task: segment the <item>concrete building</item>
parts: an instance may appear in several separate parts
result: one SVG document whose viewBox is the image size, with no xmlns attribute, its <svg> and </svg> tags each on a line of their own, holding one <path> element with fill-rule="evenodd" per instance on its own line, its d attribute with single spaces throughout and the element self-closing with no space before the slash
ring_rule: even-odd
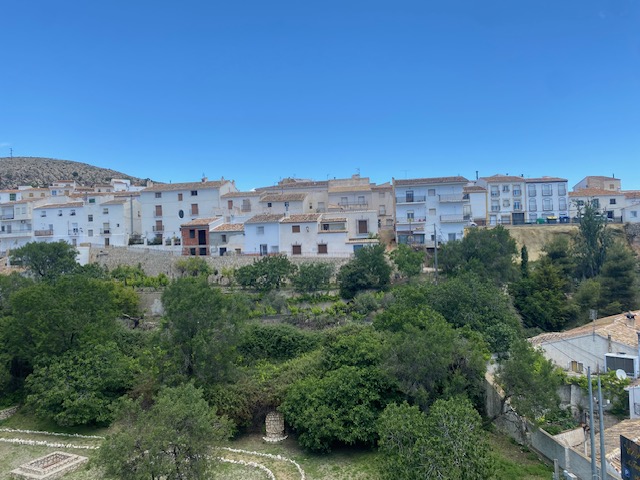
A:
<svg viewBox="0 0 640 480">
<path fill-rule="evenodd" d="M 601 176 L 586 176 L 571 189 L 574 191 L 589 189 L 605 190 L 611 192 L 619 192 L 621 189 L 621 179 L 613 177 Z"/>
<path fill-rule="evenodd" d="M 524 177 L 497 174 L 489 177 L 482 177 L 477 180 L 476 184 L 483 187 L 487 190 L 488 202 L 487 210 L 488 216 L 486 223 L 491 226 L 500 225 L 520 225 L 525 223 L 525 181 Z"/>
<path fill-rule="evenodd" d="M 590 188 L 587 189 L 580 189 L 569 193 L 570 203 L 570 214 L 571 218 L 575 218 L 579 217 L 581 209 L 586 203 L 590 203 L 611 221 L 621 222 L 623 217 L 623 210 L 626 205 L 625 193 L 619 191 Z"/>
<path fill-rule="evenodd" d="M 569 220 L 569 200 L 567 186 L 567 180 L 563 178 L 545 176 L 538 178 L 529 178 L 525 179 L 526 189 L 526 195 L 525 206 L 527 214 L 526 221 L 530 223 L 534 223 L 541 219 L 548 221 L 556 221 Z"/>
<path fill-rule="evenodd" d="M 216 253 L 211 246 L 211 232 L 216 226 L 221 225 L 223 221 L 223 217 L 212 217 L 208 218 L 199 218 L 182 224 L 180 228 L 181 236 L 182 254 L 192 256 L 206 256 L 215 255 Z"/>
</svg>

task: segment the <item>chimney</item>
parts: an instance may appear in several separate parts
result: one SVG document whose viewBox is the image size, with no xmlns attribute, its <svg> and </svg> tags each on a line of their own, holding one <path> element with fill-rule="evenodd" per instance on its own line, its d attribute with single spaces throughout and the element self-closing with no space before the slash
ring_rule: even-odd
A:
<svg viewBox="0 0 640 480">
<path fill-rule="evenodd" d="M 202 183 L 206 183 L 208 180 L 209 179 L 205 176 L 203 176 L 201 180 Z"/>
</svg>

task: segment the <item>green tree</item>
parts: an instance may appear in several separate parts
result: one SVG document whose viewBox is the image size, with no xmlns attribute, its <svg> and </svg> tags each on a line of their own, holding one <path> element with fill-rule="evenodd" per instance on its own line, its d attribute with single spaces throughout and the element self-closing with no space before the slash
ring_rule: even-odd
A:
<svg viewBox="0 0 640 480">
<path fill-rule="evenodd" d="M 390 282 L 391 267 L 388 262 L 385 256 L 385 248 L 382 244 L 359 249 L 352 260 L 342 266 L 339 271 L 337 277 L 340 291 L 340 295 L 344 298 L 353 298 L 360 291 L 370 289 L 374 289 L 381 290 L 387 288 Z"/>
<path fill-rule="evenodd" d="M 545 254 L 540 260 L 541 263 L 550 262 L 561 271 L 563 277 L 568 280 L 575 278 L 577 265 L 575 257 L 573 253 L 570 238 L 563 236 L 554 236 L 549 242 L 544 245 L 543 250 Z M 567 281 L 567 286 L 571 287 L 571 283 Z"/>
<path fill-rule="evenodd" d="M 242 302 L 233 295 L 224 295 L 216 288 L 208 284 L 204 277 L 184 277 L 174 281 L 165 290 L 162 296 L 162 300 L 165 310 L 165 316 L 162 326 L 162 333 L 175 374 L 194 377 L 201 383 L 215 382 L 227 378 L 232 369 L 235 352 L 239 337 L 241 322 L 245 318 L 247 313 Z"/>
<path fill-rule="evenodd" d="M 67 273 L 73 272 L 78 265 L 76 261 L 77 250 L 69 244 L 63 241 L 56 242 L 31 242 L 10 252 L 11 263 L 22 265 L 35 278 L 39 280 L 54 280 L 60 276 Z"/>
<path fill-rule="evenodd" d="M 151 408 L 144 410 L 140 402 L 124 401 L 120 413 L 119 427 L 115 433 L 108 436 L 99 451 L 97 461 L 104 468 L 105 477 L 121 480 L 158 480 L 162 478 L 169 480 L 195 480 L 209 478 L 210 463 L 208 459 L 209 448 L 214 443 L 228 438 L 231 433 L 229 422 L 216 415 L 215 409 L 210 408 L 204 399 L 201 391 L 190 383 L 172 388 L 164 388 L 158 394 Z"/>
<path fill-rule="evenodd" d="M 440 261 L 439 266 L 445 273 L 456 274 L 463 272 L 472 272 L 484 278 L 488 278 L 499 285 L 509 282 L 515 278 L 517 271 L 514 261 L 517 250 L 515 241 L 506 229 L 500 226 L 489 229 L 471 229 L 462 240 L 446 243 L 440 250 Z"/>
<path fill-rule="evenodd" d="M 248 265 L 238 268 L 235 273 L 235 279 L 240 286 L 254 288 L 260 291 L 269 291 L 275 289 L 279 289 L 296 271 L 297 267 L 284 255 L 264 256 L 250 265 Z"/>
<path fill-rule="evenodd" d="M 182 276 L 203 276 L 207 277 L 213 273 L 213 270 L 204 258 L 200 257 L 190 257 L 186 258 L 182 258 L 175 261 L 174 265 L 178 272 Z"/>
<path fill-rule="evenodd" d="M 334 266 L 328 263 L 314 262 L 312 263 L 305 263 L 298 266 L 297 273 L 291 279 L 293 285 L 295 290 L 300 293 L 311 293 L 327 289 L 334 271 Z"/>
<path fill-rule="evenodd" d="M 517 412 L 534 423 L 542 421 L 545 415 L 558 409 L 560 401 L 557 390 L 563 382 L 562 372 L 549 360 L 545 358 L 541 351 L 536 349 L 526 340 L 520 340 L 513 343 L 508 356 L 500 362 L 496 375 L 496 379 L 503 389 L 504 393 L 503 402 L 509 401 Z"/>
<path fill-rule="evenodd" d="M 637 305 L 637 287 L 636 289 L 638 263 L 632 251 L 625 245 L 621 242 L 616 242 L 612 244 L 608 250 L 606 258 L 601 268 L 598 280 L 601 285 L 601 295 L 599 305 L 602 315 L 612 315 L 620 312 L 634 309 Z"/>
<path fill-rule="evenodd" d="M 574 247 L 575 253 L 578 263 L 578 275 L 585 278 L 593 278 L 599 274 L 606 258 L 606 253 L 612 242 L 611 232 L 607 227 L 607 219 L 601 214 L 599 210 L 593 202 L 588 201 L 579 207 L 578 214 L 580 218 L 580 224 Z"/>
<path fill-rule="evenodd" d="M 480 416 L 466 398 L 441 399 L 435 402 L 426 416 L 416 406 L 389 404 L 378 420 L 379 449 L 383 456 L 382 463 L 382 474 L 385 479 L 411 480 L 416 479 L 469 480 L 485 480 L 493 477 L 495 467 L 482 426 Z"/>
<path fill-rule="evenodd" d="M 45 364 L 36 366 L 33 373 L 26 378 L 27 404 L 34 407 L 36 414 L 42 418 L 49 419 L 62 426 L 70 426 L 88 424 L 109 424 L 112 419 L 111 404 L 131 387 L 134 367 L 131 361 L 121 353 L 113 341 L 105 344 L 87 345 L 82 349 L 69 351 Z"/>
<path fill-rule="evenodd" d="M 521 271 L 521 276 L 524 278 L 528 277 L 529 273 L 529 263 L 528 250 L 525 244 L 521 249 L 521 263 L 520 267 Z"/>
<path fill-rule="evenodd" d="M 391 252 L 390 257 L 395 264 L 398 270 L 405 276 L 410 278 L 417 276 L 422 272 L 422 268 L 425 256 L 424 251 L 419 250 L 415 250 L 409 246 L 404 244 L 399 244 L 395 250 Z"/>
</svg>

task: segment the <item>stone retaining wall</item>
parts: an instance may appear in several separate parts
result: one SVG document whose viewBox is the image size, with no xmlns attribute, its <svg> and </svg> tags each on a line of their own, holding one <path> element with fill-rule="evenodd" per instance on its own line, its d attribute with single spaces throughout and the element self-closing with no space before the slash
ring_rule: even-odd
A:
<svg viewBox="0 0 640 480">
<path fill-rule="evenodd" d="M 14 415 L 17 411 L 19 407 L 20 406 L 15 406 L 2 410 L 0 410 L 0 421 L 3 420 L 7 419 Z"/>
</svg>

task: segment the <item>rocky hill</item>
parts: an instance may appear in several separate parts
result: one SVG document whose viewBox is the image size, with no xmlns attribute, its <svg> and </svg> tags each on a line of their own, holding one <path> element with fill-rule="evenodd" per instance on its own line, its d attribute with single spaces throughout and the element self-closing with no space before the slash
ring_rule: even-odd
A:
<svg viewBox="0 0 640 480">
<path fill-rule="evenodd" d="M 79 162 L 37 157 L 0 157 L 0 189 L 9 189 L 24 185 L 29 185 L 43 187 L 60 180 L 74 180 L 80 185 L 88 186 L 107 183 L 113 178 L 128 179 L 133 183 L 144 183 L 145 180 L 109 169 L 102 168 Z"/>
</svg>

